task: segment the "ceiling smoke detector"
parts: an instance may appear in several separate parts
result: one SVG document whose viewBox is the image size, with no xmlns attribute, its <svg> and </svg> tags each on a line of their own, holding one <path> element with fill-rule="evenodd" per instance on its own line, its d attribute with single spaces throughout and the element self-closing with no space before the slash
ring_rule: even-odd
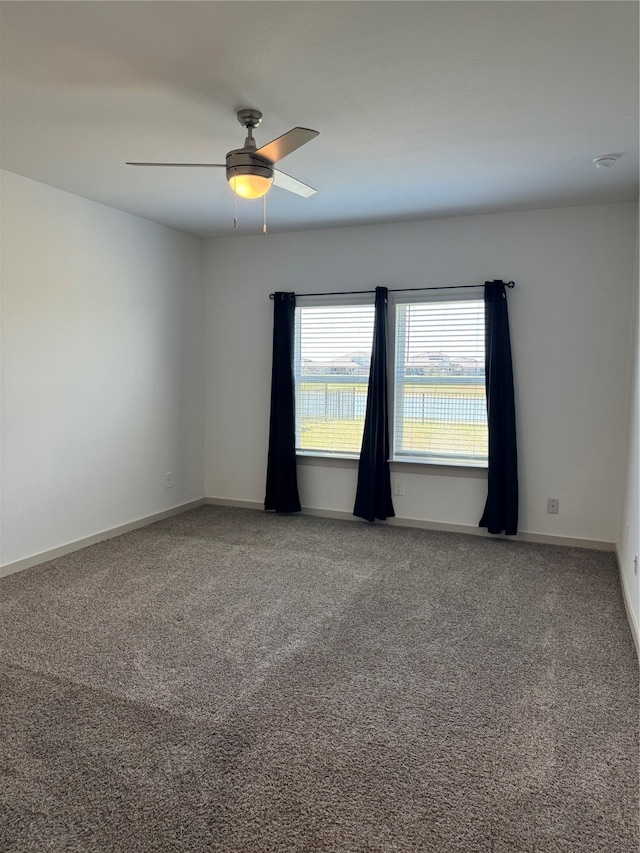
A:
<svg viewBox="0 0 640 853">
<path fill-rule="evenodd" d="M 594 158 L 593 162 L 596 168 L 612 168 L 616 163 L 617 159 L 616 155 L 608 155 L 600 157 Z"/>
</svg>

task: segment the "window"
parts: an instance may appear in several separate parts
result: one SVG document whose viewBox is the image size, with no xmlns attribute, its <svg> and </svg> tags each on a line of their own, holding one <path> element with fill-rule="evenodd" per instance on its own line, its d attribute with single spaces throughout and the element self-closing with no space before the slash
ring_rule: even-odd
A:
<svg viewBox="0 0 640 853">
<path fill-rule="evenodd" d="M 390 311 L 390 358 L 395 367 L 390 381 L 392 460 L 482 467 L 487 465 L 487 426 L 484 363 L 484 303 L 482 299 L 439 295 L 407 301 L 399 293 L 395 300 L 395 312 Z M 366 407 L 375 307 L 371 304 L 352 304 L 334 297 L 331 303 L 296 306 L 295 318 L 296 452 L 300 455 L 320 455 L 358 458 L 361 447 Z"/>
<path fill-rule="evenodd" d="M 484 301 L 476 299 L 437 299 L 406 302 L 396 301 L 395 322 L 394 418 L 393 459 L 399 461 L 419 461 L 477 466 L 486 466 L 488 441 L 484 365 Z"/>
<path fill-rule="evenodd" d="M 295 318 L 295 354 L 294 361 L 296 404 L 296 453 L 303 454 L 359 457 L 363 433 L 373 335 L 374 308 L 373 304 L 323 305 L 296 307 Z"/>
</svg>

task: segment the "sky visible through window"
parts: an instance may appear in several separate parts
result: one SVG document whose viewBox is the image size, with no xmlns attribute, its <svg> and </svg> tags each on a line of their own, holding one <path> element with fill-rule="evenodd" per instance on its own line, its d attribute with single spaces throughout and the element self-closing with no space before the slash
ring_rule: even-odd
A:
<svg viewBox="0 0 640 853">
<path fill-rule="evenodd" d="M 373 333 L 374 305 L 369 305 L 332 306 L 306 307 L 300 311 L 300 356 L 303 361 L 308 360 L 320 362 L 328 362 L 352 352 L 371 352 Z"/>
<path fill-rule="evenodd" d="M 413 303 L 409 305 L 401 304 L 397 306 L 397 334 L 406 334 L 406 361 L 416 360 L 424 352 L 438 352 L 449 356 L 452 361 L 474 359 L 484 361 L 484 306 L 480 300 L 459 300 L 448 302 L 437 302 Z"/>
<path fill-rule="evenodd" d="M 426 348 L 431 351 L 444 353 L 453 359 L 484 359 L 484 315 L 480 301 L 459 301 L 414 303 L 410 305 L 398 304 L 396 311 L 401 314 L 406 311 L 407 359 L 416 358 Z M 374 309 L 372 305 L 306 307 L 300 311 L 300 357 L 304 360 L 327 362 L 354 351 L 371 351 Z"/>
</svg>

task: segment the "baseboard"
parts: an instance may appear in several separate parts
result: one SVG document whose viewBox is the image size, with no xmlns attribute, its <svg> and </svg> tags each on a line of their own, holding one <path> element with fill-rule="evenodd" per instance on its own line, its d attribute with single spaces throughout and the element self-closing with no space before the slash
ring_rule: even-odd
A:
<svg viewBox="0 0 640 853">
<path fill-rule="evenodd" d="M 205 499 L 199 499 L 111 528 L 64 545 L 0 566 L 0 578 L 60 557 L 108 539 L 116 537 L 131 531 L 197 507 L 203 505 Z"/>
<path fill-rule="evenodd" d="M 559 545 L 566 547 L 577 547 L 607 551 L 613 551 L 615 547 L 614 543 L 604 541 L 526 532 L 520 532 L 514 536 L 489 534 L 485 529 L 475 526 L 400 517 L 394 517 L 382 523 L 392 526 L 399 526 L 425 529 L 443 532 L 453 532 L 493 539 L 502 538 L 508 541 L 519 541 Z M 345 520 L 362 521 L 349 513 L 309 508 L 302 508 L 305 514 L 328 517 L 341 518 Z"/>
<path fill-rule="evenodd" d="M 586 539 L 528 532 L 520 532 L 514 536 L 506 536 L 498 537 L 476 526 L 439 522 L 435 522 L 418 519 L 396 517 L 383 522 L 376 522 L 389 525 L 433 530 L 437 531 L 461 533 L 493 539 L 500 538 L 510 541 L 519 541 L 575 547 L 606 551 L 615 551 L 615 543 L 601 540 Z M 344 511 L 306 507 L 302 508 L 302 514 L 345 520 L 362 523 L 367 523 L 352 514 Z M 211 505 L 230 506 L 260 510 L 264 510 L 264 504 L 257 501 L 246 501 L 211 497 L 207 497 L 204 502 Z"/>
<path fill-rule="evenodd" d="M 264 511 L 264 502 L 241 500 L 211 497 L 206 497 L 204 500 L 204 504 L 211 505 L 224 506 L 260 510 Z"/>
<path fill-rule="evenodd" d="M 640 626 L 639 626 L 631 604 L 631 598 L 628 586 L 622 568 L 623 563 L 621 557 L 618 547 L 616 547 L 616 553 L 620 580 L 627 617 L 629 623 L 639 662 L 640 662 Z"/>
</svg>

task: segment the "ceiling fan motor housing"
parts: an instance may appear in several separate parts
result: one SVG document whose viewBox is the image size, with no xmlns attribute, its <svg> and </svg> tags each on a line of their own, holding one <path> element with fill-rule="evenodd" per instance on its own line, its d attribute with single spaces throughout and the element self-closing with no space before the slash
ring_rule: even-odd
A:
<svg viewBox="0 0 640 853">
<path fill-rule="evenodd" d="M 245 149 L 236 149 L 228 153 L 226 157 L 226 174 L 227 180 L 237 175 L 247 174 L 256 175 L 272 180 L 274 170 L 273 165 L 267 160 Z"/>
</svg>

